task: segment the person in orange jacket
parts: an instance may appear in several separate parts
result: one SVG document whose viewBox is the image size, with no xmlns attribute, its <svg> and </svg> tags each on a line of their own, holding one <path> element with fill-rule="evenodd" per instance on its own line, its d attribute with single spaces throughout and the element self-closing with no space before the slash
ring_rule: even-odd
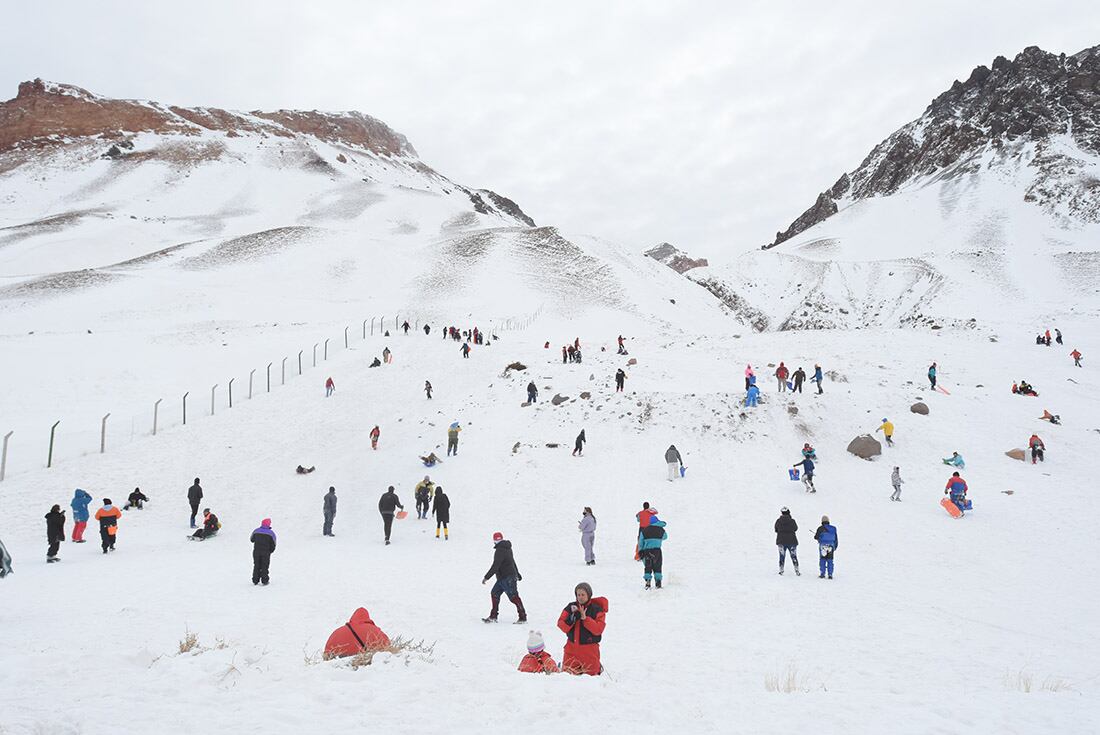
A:
<svg viewBox="0 0 1100 735">
<path fill-rule="evenodd" d="M 1044 458 L 1045 445 L 1041 439 L 1036 434 L 1032 434 L 1029 440 L 1028 444 L 1031 451 L 1031 459 L 1033 466 L 1038 459 L 1039 462 L 1045 461 Z"/>
<path fill-rule="evenodd" d="M 1082 367 L 1080 362 L 1082 355 L 1080 351 L 1075 348 L 1070 354 L 1074 361 L 1075 366 Z"/>
<path fill-rule="evenodd" d="M 371 431 L 369 435 L 371 443 L 371 447 L 373 450 L 377 450 L 378 442 L 380 435 L 380 428 L 376 425 Z"/>
<path fill-rule="evenodd" d="M 390 647 L 390 639 L 371 619 L 368 611 L 360 606 L 353 614 L 349 622 L 334 631 L 327 640 L 324 650 L 324 659 L 352 656 L 364 650 L 375 651 Z"/>
<path fill-rule="evenodd" d="M 103 498 L 104 505 L 95 513 L 95 519 L 100 523 L 100 531 L 103 555 L 115 550 L 115 544 L 118 519 L 122 516 L 122 512 L 114 506 L 109 498 Z"/>
<path fill-rule="evenodd" d="M 562 670 L 573 674 L 599 675 L 603 669 L 600 659 L 600 650 L 599 645 L 606 625 L 605 618 L 609 602 L 603 597 L 594 598 L 591 586 L 586 581 L 575 586 L 575 601 L 565 606 L 558 620 L 558 628 L 567 635 L 562 664 Z"/>
<path fill-rule="evenodd" d="M 528 652 L 522 659 L 518 667 L 519 672 L 530 673 L 560 673 L 561 670 L 551 655 L 544 650 L 545 646 L 541 633 L 537 631 L 530 631 L 527 647 Z"/>
</svg>

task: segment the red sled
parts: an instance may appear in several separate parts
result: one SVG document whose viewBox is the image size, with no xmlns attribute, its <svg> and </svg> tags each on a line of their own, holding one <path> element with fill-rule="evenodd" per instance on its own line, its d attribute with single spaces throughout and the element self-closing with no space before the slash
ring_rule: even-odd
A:
<svg viewBox="0 0 1100 735">
<path fill-rule="evenodd" d="M 947 498 L 943 498 L 940 503 L 948 513 L 948 514 L 957 519 L 963 517 L 963 512 L 954 502 Z"/>
<path fill-rule="evenodd" d="M 938 386 L 934 389 L 944 394 L 949 395 L 950 395 L 950 392 L 940 386 Z"/>
<path fill-rule="evenodd" d="M 407 518 L 408 512 L 403 510 L 396 513 L 396 518 L 400 520 L 401 519 Z"/>
</svg>

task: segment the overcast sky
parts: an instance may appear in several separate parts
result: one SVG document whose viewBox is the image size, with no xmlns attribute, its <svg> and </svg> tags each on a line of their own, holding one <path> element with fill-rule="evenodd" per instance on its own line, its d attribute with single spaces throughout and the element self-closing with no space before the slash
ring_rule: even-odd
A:
<svg viewBox="0 0 1100 735">
<path fill-rule="evenodd" d="M 613 239 L 640 249 L 665 239 L 694 254 L 716 258 L 768 242 L 842 173 L 856 166 L 875 143 L 920 114 L 933 97 L 997 55 L 1013 56 L 1029 44 L 1068 54 L 1100 43 L 1100 3 L 1095 0 L 866 2 L 650 2 L 475 0 L 456 2 L 275 2 L 79 2 L 11 3 L 4 10 L 6 29 L 0 51 L 0 99 L 14 97 L 18 82 L 37 77 L 75 84 L 102 95 L 241 109 L 356 109 L 380 118 L 407 136 L 424 161 L 458 182 L 512 196 L 537 222 Z"/>
</svg>

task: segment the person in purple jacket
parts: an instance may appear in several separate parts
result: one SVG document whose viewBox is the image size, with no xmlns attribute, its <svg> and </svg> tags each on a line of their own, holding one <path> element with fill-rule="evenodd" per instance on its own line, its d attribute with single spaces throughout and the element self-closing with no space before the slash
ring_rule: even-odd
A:
<svg viewBox="0 0 1100 735">
<path fill-rule="evenodd" d="M 269 571 L 270 557 L 276 547 L 276 535 L 271 526 L 271 519 L 262 519 L 261 526 L 253 532 L 250 539 L 253 545 L 253 559 L 254 563 L 252 579 L 254 586 L 261 583 L 265 586 L 269 584 Z"/>
</svg>

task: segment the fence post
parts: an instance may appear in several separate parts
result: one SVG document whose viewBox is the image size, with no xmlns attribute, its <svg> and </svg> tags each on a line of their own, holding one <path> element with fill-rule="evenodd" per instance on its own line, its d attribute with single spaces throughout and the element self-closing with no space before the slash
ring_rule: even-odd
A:
<svg viewBox="0 0 1100 735">
<path fill-rule="evenodd" d="M 349 346 L 348 341 L 348 332 L 349 328 L 350 327 L 346 326 L 344 332 L 345 348 L 346 350 Z"/>
<path fill-rule="evenodd" d="M 288 358 L 289 357 L 284 357 L 281 362 L 281 385 L 285 385 L 285 364 Z"/>
<path fill-rule="evenodd" d="M 54 444 L 55 431 L 60 421 L 59 419 L 52 425 L 51 430 L 49 449 L 47 468 L 52 467 L 52 455 Z"/>
<path fill-rule="evenodd" d="M 3 481 L 6 471 L 6 462 L 9 438 L 15 431 L 9 431 L 3 438 L 3 443 L 2 452 L 0 452 L 0 481 Z"/>
<path fill-rule="evenodd" d="M 232 398 L 233 395 L 232 392 L 233 385 L 235 378 L 231 378 L 228 384 L 228 388 L 229 408 L 232 408 L 233 403 Z"/>
<path fill-rule="evenodd" d="M 327 361 L 328 346 L 329 340 L 327 337 L 324 342 L 324 360 Z"/>
<path fill-rule="evenodd" d="M 183 408 L 182 411 L 183 421 L 183 425 L 186 425 L 186 419 L 187 415 L 186 408 L 186 403 L 189 392 L 185 392 L 182 399 L 182 404 Z"/>
<path fill-rule="evenodd" d="M 374 332 L 374 323 L 375 319 L 373 316 L 370 321 L 371 321 L 371 336 L 373 336 Z"/>
<path fill-rule="evenodd" d="M 253 394 L 253 377 L 256 370 L 252 369 L 249 374 L 249 390 L 248 397 L 251 401 Z"/>
<path fill-rule="evenodd" d="M 365 318 L 363 321 L 362 329 L 363 335 L 363 339 L 366 339 L 366 325 L 367 321 Z"/>
<path fill-rule="evenodd" d="M 215 391 L 218 386 L 216 383 L 211 390 L 211 416 L 215 415 Z"/>
<path fill-rule="evenodd" d="M 154 404 L 154 410 L 153 429 L 152 433 L 154 437 L 157 432 L 157 426 L 159 409 L 159 405 L 163 399 L 158 399 Z"/>
<path fill-rule="evenodd" d="M 267 366 L 266 372 L 267 378 L 267 392 L 270 393 L 271 382 L 270 373 L 271 366 L 273 365 L 273 362 L 269 362 Z"/>
<path fill-rule="evenodd" d="M 298 354 L 298 362 L 299 376 L 303 375 L 302 374 L 302 355 L 305 350 L 300 350 Z"/>
<path fill-rule="evenodd" d="M 317 367 L 317 351 L 318 343 L 313 344 L 313 367 Z"/>
<path fill-rule="evenodd" d="M 384 326 L 385 321 L 385 317 L 384 316 L 379 318 L 379 330 L 384 334 L 385 331 Z"/>
<path fill-rule="evenodd" d="M 395 334 L 399 329 L 399 316 L 395 316 Z"/>
<path fill-rule="evenodd" d="M 107 419 L 112 414 L 108 413 L 102 418 L 101 427 L 101 441 L 100 452 L 101 454 L 105 453 L 105 437 L 106 423 Z"/>
</svg>

